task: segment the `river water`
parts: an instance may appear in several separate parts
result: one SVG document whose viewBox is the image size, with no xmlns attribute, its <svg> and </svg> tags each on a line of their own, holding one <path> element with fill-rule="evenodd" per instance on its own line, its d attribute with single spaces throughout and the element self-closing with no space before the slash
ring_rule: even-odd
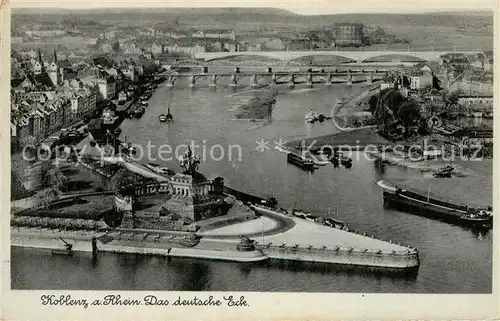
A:
<svg viewBox="0 0 500 321">
<path fill-rule="evenodd" d="M 223 176 L 227 186 L 260 196 L 276 196 L 281 207 L 299 207 L 324 216 L 333 215 L 343 220 L 353 229 L 388 240 L 416 247 L 419 251 L 421 264 L 417 277 L 410 279 L 334 270 L 324 271 L 268 266 L 247 266 L 234 263 L 185 259 L 173 259 L 100 253 L 98 261 L 93 263 L 89 254 L 79 253 L 73 258 L 51 256 L 49 251 L 12 248 L 12 287 L 18 289 L 170 290 L 253 291 L 368 292 L 446 293 L 491 293 L 492 255 L 492 232 L 481 233 L 438 221 L 383 208 L 382 190 L 375 184 L 378 179 L 420 176 L 420 172 L 399 167 L 379 166 L 359 153 L 352 155 L 353 167 L 349 170 L 328 165 L 310 174 L 286 163 L 286 155 L 273 149 L 275 141 L 289 141 L 337 132 L 330 122 L 311 125 L 304 123 L 304 115 L 311 109 L 329 115 L 336 98 L 345 97 L 361 89 L 364 83 L 354 84 L 351 88 L 340 84 L 309 89 L 301 85 L 292 90 L 285 90 L 278 95 L 271 123 L 263 126 L 245 120 L 235 120 L 236 108 L 261 91 L 252 91 L 245 83 L 237 88 L 228 88 L 221 79 L 221 86 L 211 90 L 204 82 L 197 83 L 198 88 L 188 88 L 186 80 L 177 80 L 174 90 L 160 86 L 154 94 L 144 116 L 140 119 L 125 120 L 122 126 L 123 134 L 129 142 L 142 145 L 146 151 L 146 143 L 150 141 L 153 158 L 158 156 L 158 146 L 167 144 L 173 148 L 181 144 L 190 144 L 191 140 L 206 148 L 206 158 L 201 147 L 194 150 L 204 158 L 199 170 L 209 178 Z M 170 124 L 160 123 L 157 118 L 160 113 L 165 113 L 169 103 L 175 121 Z M 155 162 L 179 170 L 178 162 L 144 157 L 141 162 Z M 256 150 L 261 139 L 268 142 L 270 149 Z M 163 159 L 167 159 L 170 154 L 164 152 Z M 209 157 L 211 148 L 215 157 Z"/>
</svg>

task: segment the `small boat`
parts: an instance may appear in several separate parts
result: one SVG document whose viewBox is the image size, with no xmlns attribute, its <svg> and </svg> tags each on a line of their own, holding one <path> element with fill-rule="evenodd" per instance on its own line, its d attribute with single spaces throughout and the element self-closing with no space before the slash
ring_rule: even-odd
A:
<svg viewBox="0 0 500 321">
<path fill-rule="evenodd" d="M 324 225 L 334 228 L 341 229 L 345 229 L 347 226 L 344 222 L 336 219 L 330 218 L 325 218 L 324 221 Z"/>
<path fill-rule="evenodd" d="M 352 159 L 350 158 L 346 158 L 341 160 L 341 163 L 346 169 L 350 169 L 352 166 Z"/>
<path fill-rule="evenodd" d="M 169 122 L 173 120 L 173 117 L 171 113 L 170 112 L 170 108 L 168 108 L 168 110 L 167 114 L 160 114 L 159 117 L 159 121 L 162 122 Z"/>
<path fill-rule="evenodd" d="M 287 162 L 306 170 L 314 170 L 315 166 L 314 162 L 310 159 L 302 155 L 296 154 L 298 153 L 290 153 L 288 154 L 287 155 Z"/>
<path fill-rule="evenodd" d="M 488 226 L 492 223 L 493 217 L 493 215 L 491 211 L 482 209 L 481 210 L 475 211 L 468 211 L 468 212 L 461 215 L 460 218 L 461 221 L 469 225 L 477 226 L 481 225 L 482 226 Z"/>
<path fill-rule="evenodd" d="M 305 121 L 308 123 L 314 123 L 319 120 L 319 114 L 311 110 L 310 112 L 305 115 Z"/>
<path fill-rule="evenodd" d="M 145 111 L 144 107 L 141 106 L 137 108 L 134 112 L 134 116 L 137 118 L 143 117 L 142 116 L 145 112 Z"/>
<path fill-rule="evenodd" d="M 73 245 L 67 242 L 63 239 L 60 237 L 59 239 L 64 243 L 65 247 L 66 248 L 57 249 L 53 249 L 51 252 L 52 254 L 57 255 L 62 255 L 71 256 L 75 253 L 74 252 L 72 249 Z"/>
<path fill-rule="evenodd" d="M 66 248 L 67 249 L 55 249 L 51 250 L 51 253 L 54 255 L 61 255 L 72 256 L 74 253 L 74 251 Z"/>
<path fill-rule="evenodd" d="M 453 172 L 454 168 L 453 166 L 449 165 L 441 168 L 435 173 L 433 175 L 434 177 L 439 178 L 447 177 L 447 178 L 451 177 L 451 173 Z"/>
</svg>

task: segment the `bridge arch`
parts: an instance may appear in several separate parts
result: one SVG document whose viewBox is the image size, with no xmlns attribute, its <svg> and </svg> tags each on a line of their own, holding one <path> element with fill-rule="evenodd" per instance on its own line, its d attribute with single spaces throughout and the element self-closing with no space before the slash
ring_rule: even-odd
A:
<svg viewBox="0 0 500 321">
<path fill-rule="evenodd" d="M 296 57 L 292 59 L 291 59 L 287 61 L 294 62 L 298 62 L 302 60 L 306 60 L 311 59 L 312 61 L 317 60 L 325 60 L 329 58 L 334 58 L 339 61 L 335 62 L 338 63 L 345 63 L 354 61 L 354 59 L 345 56 L 338 52 L 330 52 L 326 54 L 320 54 L 308 52 L 308 53 L 302 56 Z"/>
<path fill-rule="evenodd" d="M 361 62 L 423 62 L 427 60 L 422 58 L 417 54 L 396 53 L 392 53 L 390 54 L 384 54 L 367 58 L 362 60 Z"/>
<path fill-rule="evenodd" d="M 279 58 L 266 55 L 264 51 L 263 54 L 249 54 L 246 52 L 226 52 L 226 55 L 222 55 L 219 57 L 217 57 L 209 59 L 205 59 L 206 62 L 219 62 L 228 61 L 232 63 L 236 63 L 240 62 L 234 58 L 240 58 L 244 57 L 246 61 L 247 60 L 251 60 L 253 59 L 264 62 L 279 62 L 283 60 Z"/>
<path fill-rule="evenodd" d="M 261 52 L 219 52 L 199 53 L 195 54 L 195 59 L 203 59 L 206 61 L 232 56 L 261 56 L 284 61 L 290 61 L 299 58 L 312 55 L 325 56 L 331 55 L 344 57 L 352 60 L 361 62 L 381 56 L 392 55 L 400 55 L 414 58 L 418 58 L 427 61 L 436 60 L 441 56 L 450 53 L 445 51 L 440 52 L 430 51 L 411 51 L 407 52 L 399 51 L 263 51 Z M 463 54 L 476 54 L 479 52 L 460 52 Z"/>
</svg>

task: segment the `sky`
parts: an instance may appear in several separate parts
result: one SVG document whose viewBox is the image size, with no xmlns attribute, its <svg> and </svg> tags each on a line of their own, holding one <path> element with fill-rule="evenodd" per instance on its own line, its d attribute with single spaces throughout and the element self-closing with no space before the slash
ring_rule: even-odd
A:
<svg viewBox="0 0 500 321">
<path fill-rule="evenodd" d="M 297 14 L 312 15 L 324 14 L 377 12 L 390 13 L 413 13 L 466 10 L 489 10 L 498 5 L 497 0 L 408 0 L 388 0 L 384 1 L 378 0 L 284 0 L 277 1 L 273 0 L 165 0 L 91 0 L 84 1 L 80 0 L 51 0 L 47 1 L 37 0 L 11 0 L 10 3 L 12 8 L 31 7 L 62 8 L 81 8 L 85 9 L 102 8 L 150 7 L 148 8 L 161 7 L 166 8 L 173 7 L 182 8 L 191 7 L 195 8 L 212 7 L 270 7 L 288 10 Z"/>
</svg>

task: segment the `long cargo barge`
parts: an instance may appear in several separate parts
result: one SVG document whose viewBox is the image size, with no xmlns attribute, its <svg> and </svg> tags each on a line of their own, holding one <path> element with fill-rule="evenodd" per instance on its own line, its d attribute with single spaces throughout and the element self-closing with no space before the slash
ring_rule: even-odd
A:
<svg viewBox="0 0 500 321">
<path fill-rule="evenodd" d="M 474 208 L 461 204 L 457 204 L 441 200 L 410 191 L 399 188 L 389 187 L 387 185 L 377 184 L 383 188 L 383 197 L 385 205 L 413 214 L 442 220 L 450 223 L 470 226 L 482 228 L 492 228 L 493 216 L 491 208 L 486 209 Z"/>
</svg>

